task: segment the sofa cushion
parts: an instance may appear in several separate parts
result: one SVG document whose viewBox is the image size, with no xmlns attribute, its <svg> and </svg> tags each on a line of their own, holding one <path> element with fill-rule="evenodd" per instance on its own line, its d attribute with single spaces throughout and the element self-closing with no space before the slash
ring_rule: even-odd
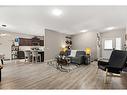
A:
<svg viewBox="0 0 127 95">
<path fill-rule="evenodd" d="M 71 50 L 71 52 L 69 56 L 70 57 L 75 57 L 76 55 L 77 50 Z"/>
<path fill-rule="evenodd" d="M 77 51 L 76 53 L 76 57 L 81 56 L 85 56 L 86 55 L 85 51 Z"/>
</svg>

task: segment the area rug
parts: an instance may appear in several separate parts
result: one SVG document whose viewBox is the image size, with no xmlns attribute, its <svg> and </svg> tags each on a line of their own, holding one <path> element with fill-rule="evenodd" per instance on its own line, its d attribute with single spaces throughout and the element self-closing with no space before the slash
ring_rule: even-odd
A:
<svg viewBox="0 0 127 95">
<path fill-rule="evenodd" d="M 59 67 L 56 61 L 51 61 L 46 63 L 48 64 L 48 65 L 53 67 L 63 72 L 69 72 L 76 69 L 80 67 L 80 65 L 73 64 L 71 63 L 68 65 L 62 65 L 62 68 L 60 65 Z"/>
</svg>

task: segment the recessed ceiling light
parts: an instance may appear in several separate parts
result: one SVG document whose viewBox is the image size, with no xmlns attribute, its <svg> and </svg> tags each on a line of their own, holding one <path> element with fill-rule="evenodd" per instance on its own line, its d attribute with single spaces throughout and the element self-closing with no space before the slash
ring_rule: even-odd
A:
<svg viewBox="0 0 127 95">
<path fill-rule="evenodd" d="M 62 14 L 62 10 L 58 9 L 53 9 L 52 12 L 52 14 L 56 16 L 60 16 Z"/>
<path fill-rule="evenodd" d="M 87 32 L 89 30 L 82 30 L 79 32 Z"/>
<path fill-rule="evenodd" d="M 108 27 L 104 30 L 111 30 L 115 29 L 115 27 Z"/>
<path fill-rule="evenodd" d="M 0 25 L 3 27 L 7 27 L 7 25 L 3 24 L 4 25 Z"/>
<path fill-rule="evenodd" d="M 6 36 L 8 34 L 2 33 L 4 34 L 0 34 L 0 36 Z"/>
</svg>

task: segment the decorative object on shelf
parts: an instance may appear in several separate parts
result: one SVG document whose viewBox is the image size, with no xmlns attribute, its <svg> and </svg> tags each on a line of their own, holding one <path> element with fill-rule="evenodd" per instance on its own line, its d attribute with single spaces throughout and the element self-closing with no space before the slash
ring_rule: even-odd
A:
<svg viewBox="0 0 127 95">
<path fill-rule="evenodd" d="M 127 51 L 127 45 L 125 43 L 124 46 L 124 50 Z"/>
<path fill-rule="evenodd" d="M 19 46 L 16 46 L 14 41 L 12 42 L 11 51 L 11 59 L 14 60 L 12 59 L 17 59 L 17 53 L 19 50 Z"/>
<path fill-rule="evenodd" d="M 100 33 L 97 33 L 97 44 L 99 48 L 100 46 L 100 42 L 101 44 L 100 39 L 101 41 L 100 37 Z"/>
<path fill-rule="evenodd" d="M 19 44 L 20 40 L 18 36 L 15 38 L 15 46 L 19 46 Z"/>
<path fill-rule="evenodd" d="M 125 40 L 127 40 L 127 34 L 125 34 Z"/>
<path fill-rule="evenodd" d="M 69 51 L 71 49 L 72 45 L 72 41 L 70 36 L 66 36 L 65 38 L 66 38 L 64 45 L 63 43 L 60 49 L 60 55 L 62 56 L 66 56 L 68 52 L 66 51 Z"/>
<path fill-rule="evenodd" d="M 70 36 L 66 36 L 66 42 L 65 40 L 66 46 L 67 49 L 71 49 L 72 45 L 72 41 Z"/>
<path fill-rule="evenodd" d="M 125 41 L 124 48 L 127 52 L 127 34 L 125 34 Z"/>
</svg>

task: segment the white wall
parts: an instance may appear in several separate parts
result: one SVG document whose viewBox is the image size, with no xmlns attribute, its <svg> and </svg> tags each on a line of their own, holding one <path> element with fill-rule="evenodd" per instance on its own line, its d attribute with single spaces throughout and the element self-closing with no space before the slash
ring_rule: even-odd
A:
<svg viewBox="0 0 127 95">
<path fill-rule="evenodd" d="M 9 37 L 0 37 L 0 53 L 5 55 L 5 59 L 10 59 L 11 57 L 11 49 L 12 41 L 13 40 L 9 39 Z"/>
<path fill-rule="evenodd" d="M 104 40 L 110 40 L 110 38 L 113 42 L 113 47 L 114 49 L 116 44 L 115 43 L 115 39 L 116 37 L 120 37 L 122 42 L 122 48 L 124 51 L 125 38 L 126 28 L 120 28 L 122 29 L 117 29 L 105 32 L 102 32 L 101 35 L 101 57 L 106 59 L 110 59 L 109 58 L 111 54 L 112 50 L 105 50 L 104 47 Z"/>
<path fill-rule="evenodd" d="M 72 36 L 72 49 L 81 50 L 85 50 L 85 48 L 91 48 L 91 60 L 93 60 L 97 58 L 97 33 L 95 32 L 84 32 L 86 33 L 82 33 L 75 35 Z"/>
<path fill-rule="evenodd" d="M 66 35 L 67 34 L 60 33 L 56 31 L 48 29 L 45 29 L 45 40 L 44 38 L 45 43 L 44 56 L 45 61 L 52 59 L 53 59 L 58 55 L 63 44 L 65 44 L 66 37 L 65 39 Z"/>
<path fill-rule="evenodd" d="M 24 34 L 16 33 L 11 33 L 7 31 L 0 30 L 0 33 L 5 33 L 8 35 L 4 36 L 0 36 L 0 53 L 5 54 L 5 59 L 11 59 L 11 47 L 12 43 L 17 36 L 20 37 L 27 38 L 31 38 L 35 36 L 31 35 Z"/>
</svg>

